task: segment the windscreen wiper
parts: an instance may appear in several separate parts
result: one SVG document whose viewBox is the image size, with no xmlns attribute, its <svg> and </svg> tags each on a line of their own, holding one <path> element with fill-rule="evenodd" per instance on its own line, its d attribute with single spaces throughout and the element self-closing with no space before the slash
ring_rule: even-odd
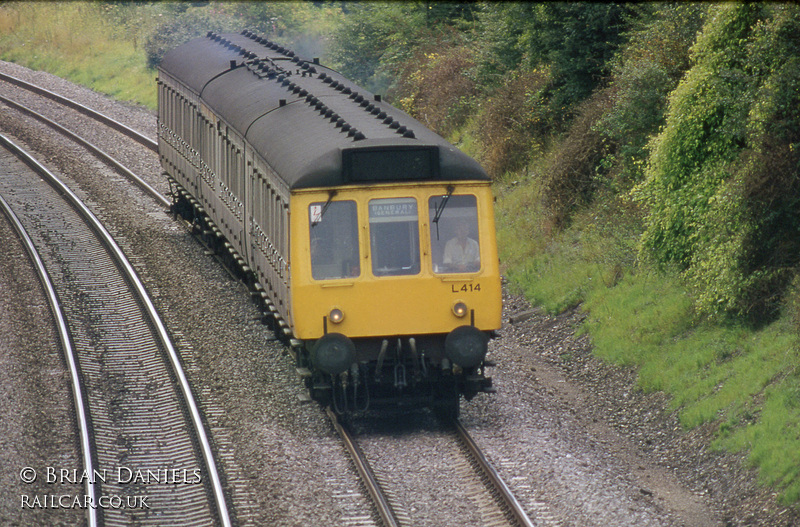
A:
<svg viewBox="0 0 800 527">
<path fill-rule="evenodd" d="M 434 217 L 432 221 L 436 226 L 437 241 L 439 238 L 439 228 L 438 224 L 442 214 L 448 202 L 454 191 L 454 185 L 448 185 L 447 190 L 447 194 L 440 203 L 436 205 Z"/>
</svg>

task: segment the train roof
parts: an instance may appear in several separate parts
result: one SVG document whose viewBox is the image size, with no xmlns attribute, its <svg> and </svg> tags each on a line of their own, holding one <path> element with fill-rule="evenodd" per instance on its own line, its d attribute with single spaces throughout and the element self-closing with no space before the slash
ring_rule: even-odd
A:
<svg viewBox="0 0 800 527">
<path fill-rule="evenodd" d="M 394 181 L 418 181 L 489 180 L 488 176 L 478 163 L 413 118 L 351 82 L 336 72 L 313 61 L 302 59 L 292 52 L 249 31 L 238 34 L 209 34 L 181 45 L 167 53 L 159 66 L 160 74 L 169 76 L 183 84 L 219 117 L 243 136 L 286 183 L 292 189 Z"/>
</svg>

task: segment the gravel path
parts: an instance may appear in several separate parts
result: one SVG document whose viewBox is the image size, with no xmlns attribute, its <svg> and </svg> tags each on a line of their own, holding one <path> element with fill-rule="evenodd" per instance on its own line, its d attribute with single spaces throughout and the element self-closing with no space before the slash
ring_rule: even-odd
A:
<svg viewBox="0 0 800 527">
<path fill-rule="evenodd" d="M 674 414 L 665 411 L 665 396 L 636 391 L 634 372 L 607 366 L 592 358 L 588 341 L 573 335 L 581 316 L 577 311 L 554 318 L 538 314 L 520 298 L 507 295 L 504 335 L 492 343 L 493 376 L 500 393 L 462 404 L 462 420 L 507 479 L 537 525 L 612 526 L 689 526 L 800 525 L 800 516 L 777 506 L 769 490 L 757 488 L 754 475 L 737 456 L 709 452 L 708 430 L 681 431 Z M 362 518 L 366 500 L 343 450 L 317 406 L 300 402 L 301 386 L 285 350 L 262 324 L 245 288 L 226 273 L 185 230 L 152 201 L 70 144 L 52 145 L 46 128 L 20 121 L 16 113 L 0 105 L 0 132 L 25 141 L 55 168 L 70 172 L 101 218 L 123 242 L 176 340 L 220 451 L 240 525 L 350 525 L 371 523 Z M 0 478 L 9 495 L 0 504 L 0 524 L 50 525 L 79 523 L 80 511 L 20 511 L 20 494 L 31 490 L 19 482 L 19 471 L 26 466 L 78 466 L 64 368 L 47 325 L 38 322 L 47 317 L 32 274 L 14 247 L 13 235 L 2 220 L 0 237 L 6 250 L 0 260 L 0 394 Z M 156 120 L 151 112 L 115 102 L 47 74 L 0 62 L 0 70 L 36 83 L 117 118 L 153 138 Z M 125 146 L 126 164 L 166 193 L 156 156 L 142 148 Z M 117 153 L 120 139 L 79 118 L 74 118 L 101 147 Z M 460 507 L 443 488 L 439 496 L 419 495 L 420 507 Z M 23 92 L 3 84 L 0 89 L 25 103 Z M 29 302 L 14 306 L 12 300 L 27 291 L 34 291 Z M 432 460 L 419 477 L 438 471 Z M 42 113 L 51 112 L 52 103 L 39 103 Z M 78 494 L 80 489 L 57 489 Z"/>
</svg>

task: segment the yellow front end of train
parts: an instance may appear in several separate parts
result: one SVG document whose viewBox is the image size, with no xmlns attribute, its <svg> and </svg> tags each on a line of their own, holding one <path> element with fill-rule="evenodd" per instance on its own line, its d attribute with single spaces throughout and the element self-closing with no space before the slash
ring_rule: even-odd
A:
<svg viewBox="0 0 800 527">
<path fill-rule="evenodd" d="M 461 326 L 471 326 L 484 333 L 499 329 L 501 322 L 501 292 L 491 191 L 488 182 L 459 182 L 455 183 L 392 184 L 297 191 L 291 197 L 292 322 L 295 336 L 303 341 L 314 341 L 329 333 L 339 333 L 353 340 L 359 339 L 447 334 Z"/>
</svg>

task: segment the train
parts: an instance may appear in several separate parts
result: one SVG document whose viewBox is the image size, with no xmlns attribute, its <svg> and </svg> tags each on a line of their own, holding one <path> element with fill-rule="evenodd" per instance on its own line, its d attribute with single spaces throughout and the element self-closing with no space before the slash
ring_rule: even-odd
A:
<svg viewBox="0 0 800 527">
<path fill-rule="evenodd" d="M 247 29 L 239 33 L 209 33 L 166 52 L 158 68 L 158 151 L 163 174 L 169 181 L 174 217 L 185 221 L 200 239 L 248 284 L 265 317 L 288 346 L 311 398 L 344 414 L 389 409 L 430 408 L 447 415 L 458 415 L 460 400 L 493 391 L 487 347 L 501 325 L 502 295 L 490 178 L 477 162 L 403 111 L 358 86 L 315 58 L 308 59 Z"/>
</svg>

